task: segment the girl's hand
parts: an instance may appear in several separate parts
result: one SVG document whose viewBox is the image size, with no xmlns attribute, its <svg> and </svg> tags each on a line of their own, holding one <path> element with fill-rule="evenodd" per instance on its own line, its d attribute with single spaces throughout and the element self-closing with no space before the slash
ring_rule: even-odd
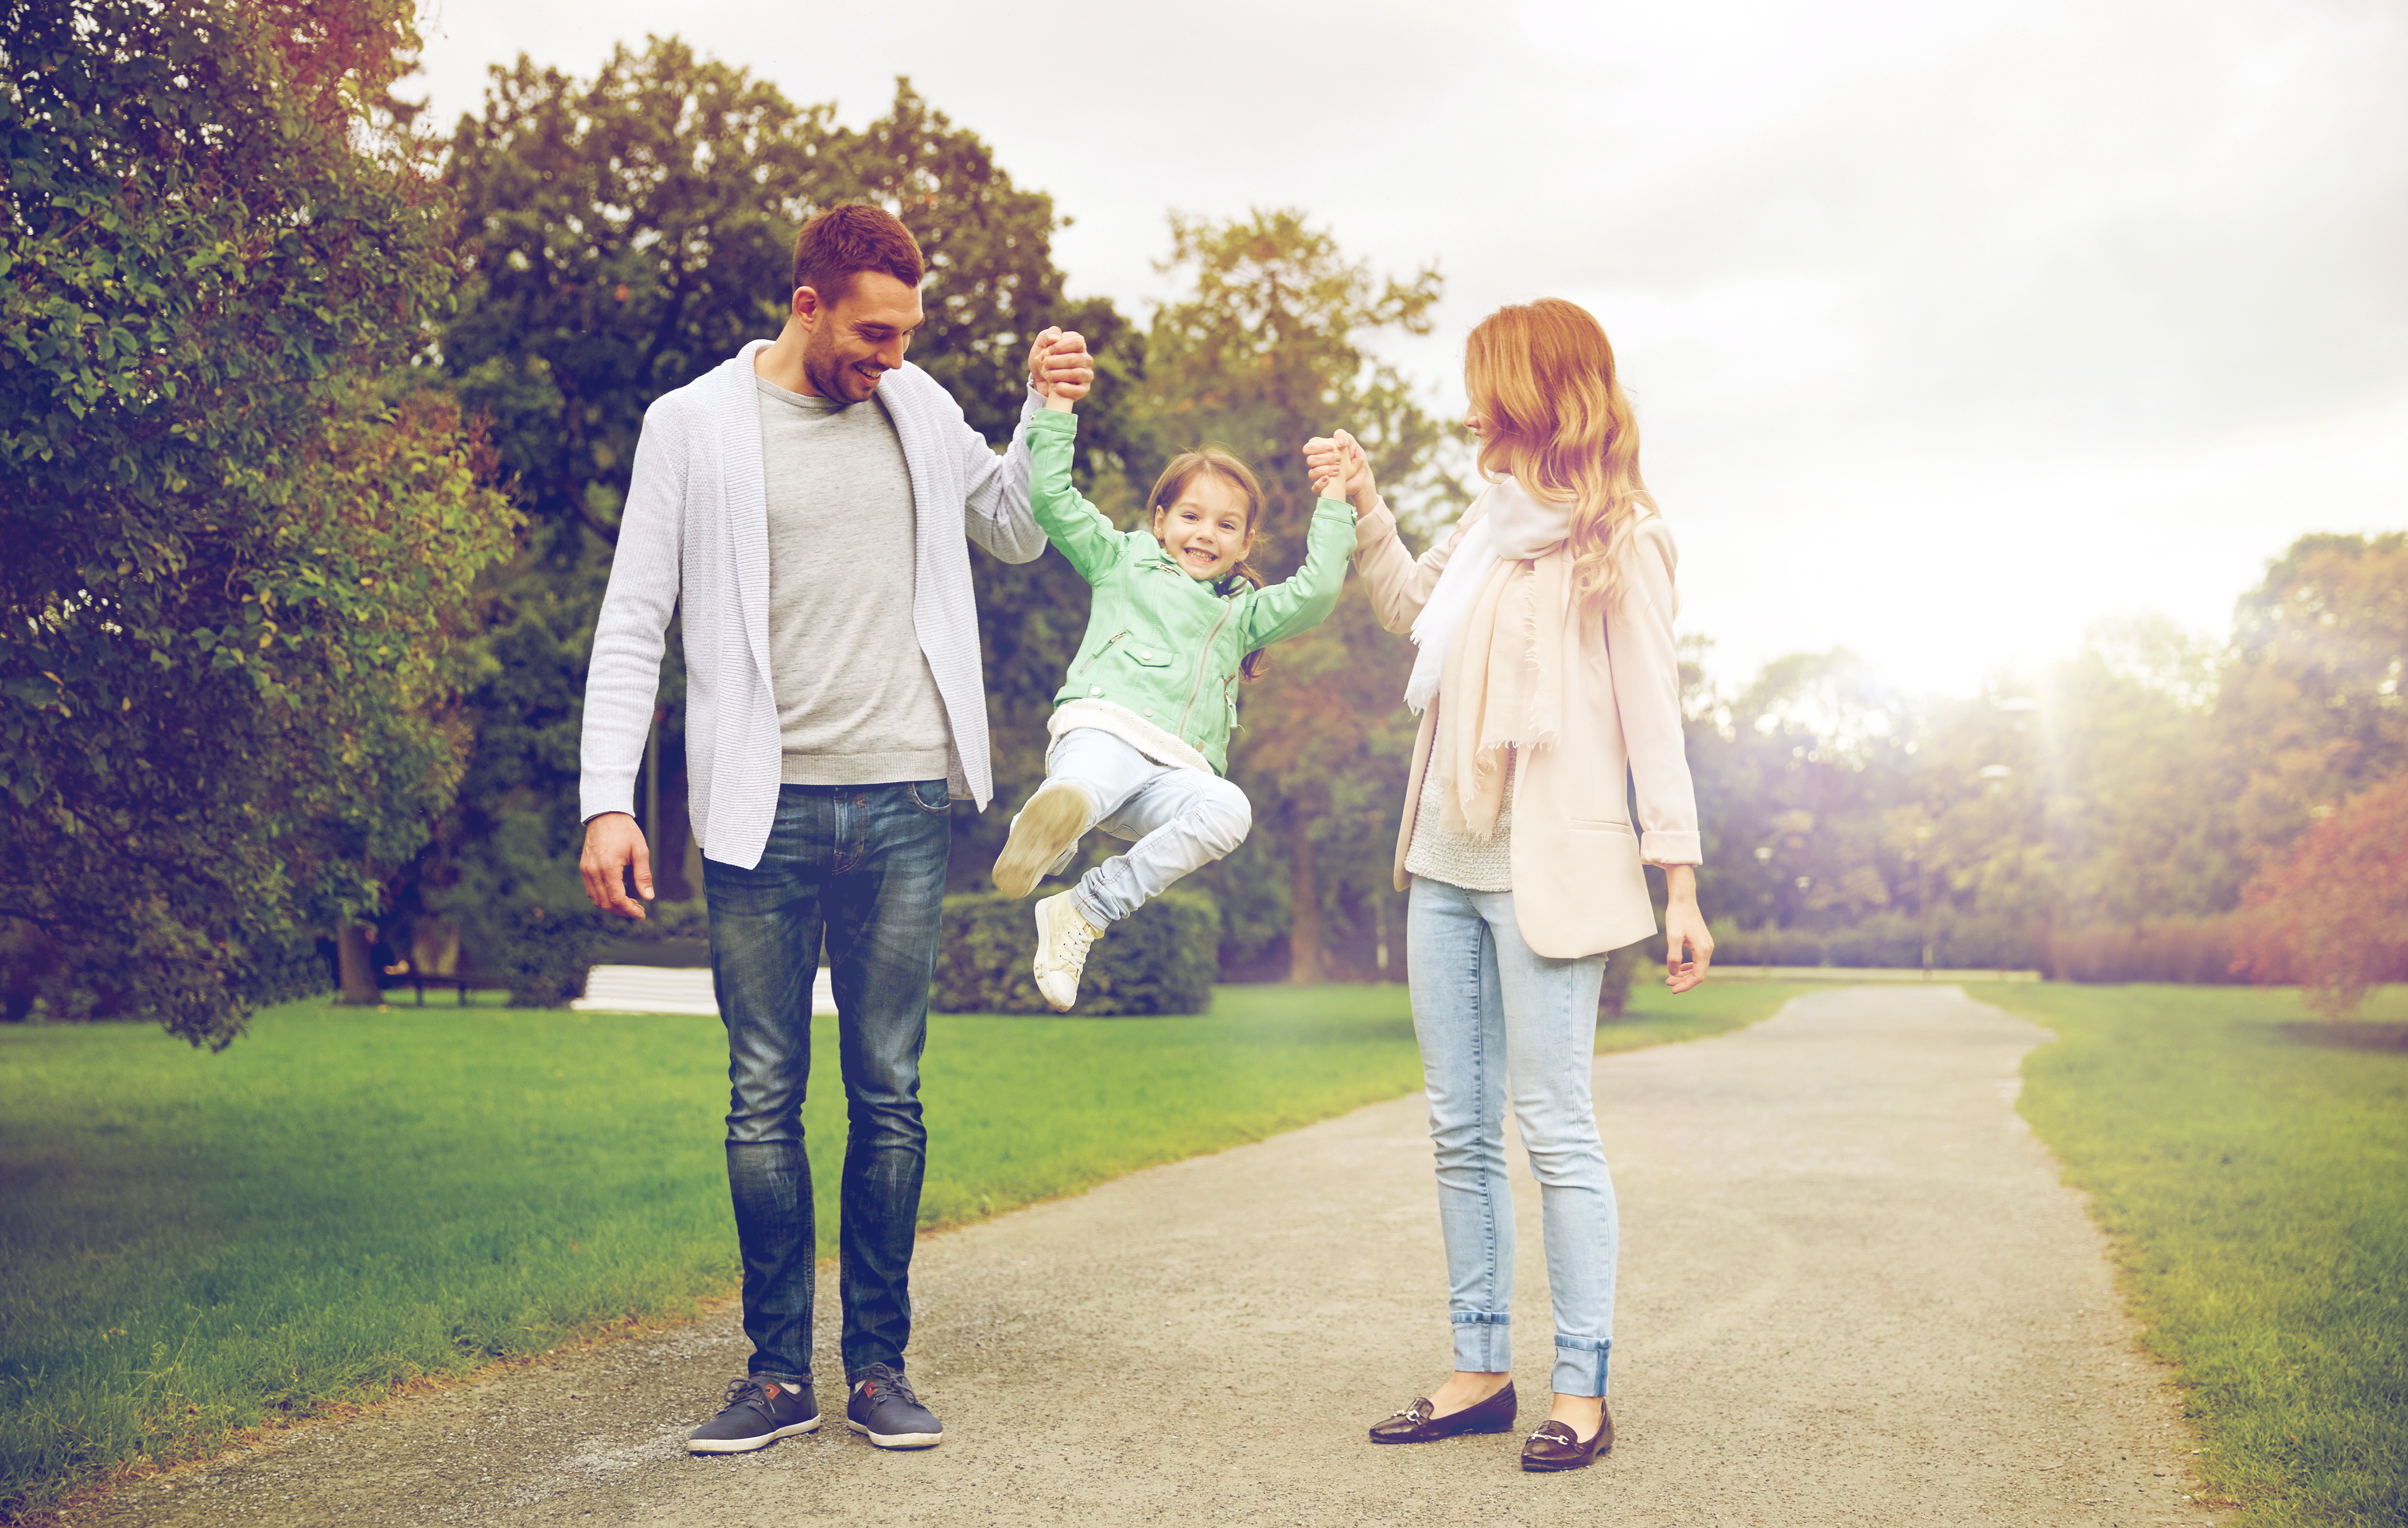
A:
<svg viewBox="0 0 2408 1528">
<path fill-rule="evenodd" d="M 1665 921 L 1667 943 L 1667 985 L 1675 993 L 1690 991 L 1706 978 L 1714 944 L 1697 902 L 1694 867 L 1683 865 L 1667 866 L 1668 902 Z"/>
<path fill-rule="evenodd" d="M 1304 448 L 1310 478 L 1316 493 L 1322 496 L 1351 501 L 1358 513 L 1367 513 L 1380 502 L 1368 459 L 1351 435 L 1341 430 L 1329 437 L 1313 437 Z"/>
</svg>

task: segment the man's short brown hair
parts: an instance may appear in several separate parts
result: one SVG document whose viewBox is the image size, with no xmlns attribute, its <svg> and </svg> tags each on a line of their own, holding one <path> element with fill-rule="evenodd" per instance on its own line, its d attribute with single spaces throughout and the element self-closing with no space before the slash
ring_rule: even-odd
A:
<svg viewBox="0 0 2408 1528">
<path fill-rule="evenodd" d="M 916 290 L 924 276 L 924 263 L 917 241 L 895 215 L 871 205 L 853 203 L 830 207 L 810 219 L 796 236 L 791 290 L 811 286 L 823 306 L 833 306 L 845 296 L 858 275 L 866 271 L 881 271 Z"/>
</svg>

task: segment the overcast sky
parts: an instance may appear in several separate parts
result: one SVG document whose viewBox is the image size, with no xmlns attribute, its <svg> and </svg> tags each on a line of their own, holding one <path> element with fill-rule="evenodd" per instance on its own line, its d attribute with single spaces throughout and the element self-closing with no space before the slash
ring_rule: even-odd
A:
<svg viewBox="0 0 2408 1528">
<path fill-rule="evenodd" d="M 1551 293 L 1584 303 L 1604 321 L 1641 417 L 1646 474 L 1680 541 L 1684 628 L 1714 637 L 1717 675 L 1737 683 L 1779 653 L 1846 645 L 1907 686 L 1962 693 L 1994 671 L 2064 654 L 2098 619 L 2152 609 L 2221 637 L 2235 596 L 2300 533 L 2408 529 L 2408 5 L 2399 0 L 2090 0 L 1449 4 L 1230 0 L 1209 6 L 769 5 L 745 0 L 427 0 L 424 90 L 442 122 L 480 102 L 486 64 L 518 55 L 589 74 L 617 40 L 669 32 L 858 125 L 883 112 L 899 74 L 1075 221 L 1055 245 L 1073 292 L 1107 294 L 1138 317 L 1161 294 L 1167 209 L 1235 216 L 1251 207 L 1301 207 L 1377 267 L 1403 274 L 1434 261 L 1447 280 L 1438 334 L 1398 353 L 1443 407 L 1459 408 L 1461 336 L 1498 303 Z"/>
</svg>

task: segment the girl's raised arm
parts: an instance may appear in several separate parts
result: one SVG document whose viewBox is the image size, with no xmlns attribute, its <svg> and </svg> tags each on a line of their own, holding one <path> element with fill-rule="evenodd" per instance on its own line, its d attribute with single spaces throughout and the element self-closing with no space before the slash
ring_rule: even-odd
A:
<svg viewBox="0 0 2408 1528">
<path fill-rule="evenodd" d="M 1031 513 L 1055 548 L 1092 586 L 1104 578 L 1124 560 L 1129 533 L 1121 532 L 1074 489 L 1070 472 L 1076 432 L 1076 415 L 1068 411 L 1050 408 L 1034 413 L 1026 424 L 1032 466 L 1029 497 Z"/>
<path fill-rule="evenodd" d="M 1355 539 L 1354 512 L 1344 503 L 1329 498 L 1318 499 L 1309 529 L 1306 561 L 1292 577 L 1254 593 L 1245 611 L 1247 645 L 1251 650 L 1265 647 L 1312 629 L 1327 617 L 1335 606 L 1342 585 L 1347 558 Z"/>
</svg>

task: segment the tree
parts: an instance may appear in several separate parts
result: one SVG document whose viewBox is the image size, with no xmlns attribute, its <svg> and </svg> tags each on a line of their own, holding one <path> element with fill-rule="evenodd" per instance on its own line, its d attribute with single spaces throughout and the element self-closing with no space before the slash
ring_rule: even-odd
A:
<svg viewBox="0 0 2408 1528">
<path fill-rule="evenodd" d="M 1306 439 L 1342 426 L 1363 440 L 1386 495 L 1423 520 L 1464 497 L 1441 468 L 1446 432 L 1420 407 L 1404 378 L 1367 350 L 1380 332 L 1427 333 L 1441 280 L 1431 268 L 1406 281 L 1377 278 L 1296 210 L 1258 211 L 1226 223 L 1173 215 L 1171 257 L 1163 269 L 1188 275 L 1190 293 L 1157 310 L 1147 334 L 1142 397 L 1132 424 L 1156 464 L 1198 442 L 1219 442 L 1254 466 L 1268 498 L 1253 561 L 1269 578 L 1283 576 L 1299 563 L 1314 498 L 1301 458 Z M 1359 588 L 1349 586 L 1332 618 L 1312 633 L 1273 650 L 1267 678 L 1243 689 L 1230 773 L 1255 806 L 1254 839 L 1211 874 L 1240 960 L 1279 922 L 1286 923 L 1290 980 L 1323 980 L 1327 922 L 1387 893 L 1392 841 L 1410 762 L 1413 722 L 1400 703 L 1411 650 L 1379 628 Z"/>
<path fill-rule="evenodd" d="M 469 584 L 509 539 L 511 517 L 454 405 L 414 390 L 408 362 L 448 301 L 450 212 L 388 91 L 416 50 L 408 0 L 61 0 L 16 5 L 1 47 L 0 129 L 11 172 L 0 207 L 0 525 L 11 550 L 0 565 L 0 898 L 7 944 L 42 946 L 40 998 L 64 1013 L 137 1012 L 196 1042 L 225 1044 L 255 1006 L 318 984 L 312 931 L 374 915 L 390 868 L 412 855 L 457 779 L 462 739 L 446 711 L 475 635 Z"/>
<path fill-rule="evenodd" d="M 2318 535 L 2302 537 L 2270 564 L 2266 578 L 2236 605 L 2233 650 L 2216 701 L 2216 724 L 2236 785 L 2228 821 L 2231 854 L 2244 866 L 2264 863 L 2305 832 L 2314 818 L 2408 766 L 2408 533 L 2369 536 Z"/>
<path fill-rule="evenodd" d="M 2335 1019 L 2352 1014 L 2376 982 L 2408 978 L 2408 778 L 2396 778 L 2356 797 L 2340 810 L 2317 821 L 2295 849 L 2253 878 L 2243 898 L 2249 916 L 2240 922 L 2236 968 L 2259 982 L 2298 981 L 2312 1007 Z"/>
<path fill-rule="evenodd" d="M 1049 197 L 1016 187 L 985 147 L 899 82 L 891 113 L 856 134 L 835 125 L 833 106 L 796 107 L 769 82 L 658 37 L 639 52 L 621 46 L 589 80 L 520 62 L 494 69 L 482 109 L 457 123 L 446 177 L 462 200 L 472 283 L 440 350 L 464 402 L 488 412 L 531 526 L 521 554 L 494 579 L 496 667 L 470 697 L 477 749 L 457 810 L 422 864 L 406 910 L 463 925 L 484 959 L 518 948 L 538 989 L 577 962 L 524 955 L 528 940 L 590 938 L 591 920 L 557 916 L 576 902 L 580 703 L 590 636 L 646 406 L 784 323 L 794 235 L 812 212 L 842 201 L 872 201 L 905 218 L 927 256 L 926 321 L 910 356 L 955 393 L 973 426 L 1000 440 L 1018 417 L 1027 338 L 1049 322 L 1080 329 L 1118 365 L 1123 324 L 1106 303 L 1068 303 L 1049 247 L 1057 221 Z M 1084 589 L 1058 558 L 1018 568 L 974 557 L 1000 792 L 1009 798 L 1040 773 L 1044 710 L 1076 638 Z M 660 821 L 647 821 L 665 896 L 699 895 L 684 875 L 681 666 L 672 642 L 648 797 L 660 800 Z M 999 826 L 963 813 L 955 880 L 979 879 Z M 1090 459 L 1119 460 L 1110 402 L 1081 425 Z"/>
</svg>

